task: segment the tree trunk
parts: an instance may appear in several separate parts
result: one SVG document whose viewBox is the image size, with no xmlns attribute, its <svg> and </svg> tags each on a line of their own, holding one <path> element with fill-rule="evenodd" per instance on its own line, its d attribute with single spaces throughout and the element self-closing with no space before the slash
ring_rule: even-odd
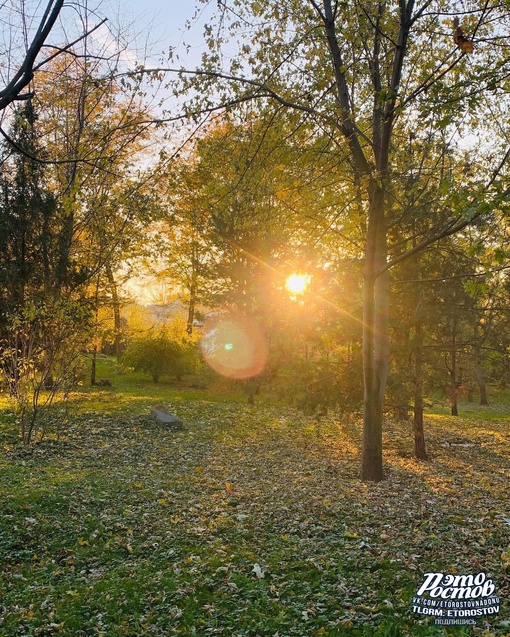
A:
<svg viewBox="0 0 510 637">
<path fill-rule="evenodd" d="M 398 90 L 401 78 L 415 0 L 400 3 L 400 26 L 392 64 L 388 96 L 381 101 L 382 76 L 381 71 L 381 32 L 377 25 L 374 30 L 375 36 L 371 69 L 371 79 L 375 89 L 372 118 L 373 128 L 373 152 L 376 163 L 375 173 L 364 152 L 357 129 L 352 118 L 351 97 L 345 70 L 345 66 L 336 31 L 335 14 L 331 0 L 323 0 L 323 20 L 334 72 L 338 102 L 341 109 L 342 132 L 350 148 L 356 178 L 368 181 L 369 206 L 365 255 L 363 302 L 363 364 L 364 386 L 364 417 L 361 467 L 361 479 L 367 481 L 379 481 L 383 479 L 382 444 L 383 403 L 389 367 L 389 329 L 388 318 L 389 296 L 389 273 L 387 267 L 387 231 L 385 215 L 385 198 L 392 134 Z M 375 21 L 382 20 L 386 3 L 379 3 L 379 13 Z"/>
<path fill-rule="evenodd" d="M 450 369 L 451 391 L 450 399 L 451 409 L 451 416 L 458 416 L 458 411 L 457 396 L 458 392 L 457 373 L 456 366 L 457 360 L 456 356 L 457 352 L 456 345 L 456 339 L 457 319 L 454 317 L 452 329 L 452 336 L 450 356 L 450 361 L 451 365 Z"/>
<path fill-rule="evenodd" d="M 99 294 L 100 276 L 99 274 L 96 281 L 95 292 L 95 311 L 94 332 L 93 347 L 92 356 L 91 373 L 90 382 L 93 387 L 96 383 L 96 374 L 97 352 L 98 324 L 99 326 Z"/>
<path fill-rule="evenodd" d="M 413 426 L 415 455 L 418 459 L 427 460 L 428 458 L 426 450 L 423 422 L 423 326 L 421 320 L 417 319 L 415 326 L 415 339 L 416 341 L 414 353 L 414 409 Z"/>
<path fill-rule="evenodd" d="M 187 325 L 186 330 L 188 335 L 192 337 L 193 331 L 193 327 L 195 311 L 195 306 L 196 300 L 195 296 L 196 294 L 195 285 L 192 285 L 190 289 L 190 299 L 188 309 Z"/>
<path fill-rule="evenodd" d="M 482 358 L 482 354 L 480 344 L 480 336 L 478 327 L 475 323 L 474 335 L 475 349 L 476 358 L 475 367 L 475 376 L 478 384 L 480 395 L 480 405 L 489 405 L 488 401 L 487 388 L 485 382 L 483 373 Z"/>
<path fill-rule="evenodd" d="M 114 349 L 117 361 L 119 363 L 122 356 L 122 352 L 121 315 L 120 310 L 121 306 L 118 294 L 117 286 L 111 266 L 108 262 L 105 269 L 112 296 L 112 305 L 114 317 Z"/>
<path fill-rule="evenodd" d="M 371 200 L 365 259 L 365 267 L 363 297 L 363 354 L 364 402 L 361 479 L 365 481 L 379 481 L 383 479 L 382 447 L 382 434 L 384 397 L 389 366 L 389 329 L 388 318 L 389 296 L 389 274 L 387 270 L 378 277 L 379 268 L 386 262 L 386 232 L 384 216 L 384 200 L 382 188 L 376 186 Z"/>
<path fill-rule="evenodd" d="M 94 348 L 92 354 L 91 374 L 90 378 L 91 386 L 94 386 L 96 383 L 96 371 L 97 353 L 97 349 L 95 345 L 94 344 Z"/>
<path fill-rule="evenodd" d="M 256 404 L 254 398 L 257 388 L 257 380 L 254 378 L 250 378 L 245 381 L 245 389 L 247 396 L 247 400 L 248 404 L 252 405 Z"/>
<path fill-rule="evenodd" d="M 197 289 L 197 248 L 194 242 L 192 249 L 192 266 L 191 279 L 189 287 L 190 298 L 189 302 L 187 322 L 187 334 L 192 337 L 196 303 Z"/>
<path fill-rule="evenodd" d="M 477 360 L 477 363 L 475 367 L 475 373 L 480 393 L 480 405 L 487 405 L 489 404 L 488 400 L 487 387 L 484 379 L 482 366 L 480 360 Z"/>
<path fill-rule="evenodd" d="M 59 239 L 59 252 L 56 270 L 54 292 L 54 298 L 59 300 L 63 287 L 71 283 L 69 275 L 70 257 L 73 238 L 75 225 L 75 217 L 74 213 L 75 197 L 71 196 L 66 203 L 70 211 L 64 221 L 62 230 Z"/>
</svg>

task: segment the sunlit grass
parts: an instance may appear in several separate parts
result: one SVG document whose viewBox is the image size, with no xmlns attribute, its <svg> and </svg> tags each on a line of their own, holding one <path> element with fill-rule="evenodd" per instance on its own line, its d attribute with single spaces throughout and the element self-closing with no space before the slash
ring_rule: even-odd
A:
<svg viewBox="0 0 510 637">
<path fill-rule="evenodd" d="M 461 397 L 458 402 L 458 406 L 459 416 L 471 419 L 494 420 L 510 417 L 510 389 L 501 389 L 491 384 L 488 388 L 488 405 L 480 405 L 479 400 L 475 392 L 473 392 L 473 400 L 467 401 Z M 428 414 L 444 415 L 448 416 L 451 415 L 451 409 L 449 403 L 444 399 L 438 396 L 433 396 L 431 400 L 431 406 L 426 409 Z"/>
</svg>

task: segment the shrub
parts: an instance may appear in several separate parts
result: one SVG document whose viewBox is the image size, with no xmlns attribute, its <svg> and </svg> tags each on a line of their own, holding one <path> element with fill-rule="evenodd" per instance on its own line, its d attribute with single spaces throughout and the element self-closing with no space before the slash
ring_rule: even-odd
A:
<svg viewBox="0 0 510 637">
<path fill-rule="evenodd" d="M 182 339 L 176 340 L 171 338 L 163 329 L 156 333 L 147 333 L 132 340 L 128 346 L 123 359 L 124 364 L 138 371 L 150 374 L 154 383 L 158 382 L 162 375 L 174 375 L 179 381 L 184 374 L 193 372 L 197 369 L 199 362 L 197 351 L 193 343 Z"/>
<path fill-rule="evenodd" d="M 84 366 L 81 354 L 90 336 L 91 313 L 90 308 L 85 302 L 64 300 L 56 301 L 31 301 L 7 317 L 5 337 L 0 342 L 0 373 L 9 389 L 9 394 L 19 420 L 21 437 L 24 444 L 31 444 L 38 429 L 42 438 L 46 432 L 45 424 L 50 418 L 56 401 L 67 401 L 70 392 L 83 373 Z"/>
</svg>

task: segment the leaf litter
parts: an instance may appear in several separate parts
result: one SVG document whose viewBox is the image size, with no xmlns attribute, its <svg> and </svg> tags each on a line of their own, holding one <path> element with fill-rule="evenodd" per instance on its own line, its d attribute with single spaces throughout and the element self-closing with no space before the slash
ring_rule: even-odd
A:
<svg viewBox="0 0 510 637">
<path fill-rule="evenodd" d="M 379 484 L 362 484 L 358 479 L 361 424 L 353 417 L 314 419 L 291 409 L 202 402 L 172 404 L 169 409 L 185 422 L 184 432 L 167 431 L 147 417 L 123 411 L 114 416 L 99 412 L 78 416 L 67 441 L 42 443 L 25 455 L 15 445 L 3 454 L 4 513 L 0 541 L 3 562 L 0 632 L 6 635 L 289 635 L 429 635 L 456 634 L 508 635 L 509 609 L 504 600 L 498 618 L 474 628 L 439 629 L 428 619 L 419 619 L 410 612 L 411 600 L 425 572 L 488 573 L 495 580 L 500 598 L 507 601 L 510 591 L 510 561 L 508 481 L 510 466 L 508 422 L 431 417 L 426 428 L 431 461 L 422 464 L 411 457 L 411 425 L 388 421 L 385 432 L 386 480 Z M 469 444 L 448 445 L 459 438 Z"/>
</svg>

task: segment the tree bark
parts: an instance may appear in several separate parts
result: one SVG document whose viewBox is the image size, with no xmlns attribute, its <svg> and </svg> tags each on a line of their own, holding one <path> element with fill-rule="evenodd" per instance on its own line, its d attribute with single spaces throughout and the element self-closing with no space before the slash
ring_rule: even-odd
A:
<svg viewBox="0 0 510 637">
<path fill-rule="evenodd" d="M 95 308 L 94 331 L 93 350 L 92 354 L 91 373 L 90 382 L 93 387 L 96 383 L 96 374 L 97 352 L 97 339 L 98 335 L 99 313 L 99 294 L 100 276 L 98 276 L 96 281 L 95 292 Z"/>
<path fill-rule="evenodd" d="M 478 326 L 479 325 L 475 324 L 474 331 L 475 355 L 475 375 L 479 389 L 480 397 L 480 405 L 489 405 L 488 399 L 487 388 L 484 378 L 482 362 L 482 352 L 480 344 L 481 342 Z"/>
<path fill-rule="evenodd" d="M 384 216 L 384 195 L 382 187 L 374 186 L 370 206 L 365 261 L 363 300 L 363 364 L 364 386 L 364 406 L 361 479 L 365 481 L 379 481 L 383 479 L 382 445 L 383 411 L 384 397 L 389 366 L 389 333 L 388 318 L 389 296 L 389 275 L 387 271 L 377 277 L 379 268 L 386 260 L 386 232 Z"/>
<path fill-rule="evenodd" d="M 189 301 L 187 323 L 186 332 L 191 337 L 193 333 L 193 325 L 195 314 L 195 310 L 197 299 L 197 280 L 198 276 L 197 271 L 198 266 L 197 247 L 195 243 L 193 243 L 191 265 L 192 268 L 190 280 L 189 291 L 190 296 Z"/>
<path fill-rule="evenodd" d="M 417 318 L 415 326 L 414 372 L 414 405 L 413 426 L 415 455 L 418 459 L 427 460 L 428 458 L 426 451 L 425 439 L 423 426 L 424 422 L 423 415 L 423 326 L 421 320 Z"/>
<path fill-rule="evenodd" d="M 112 305 L 114 317 L 114 348 L 117 362 L 119 364 L 122 356 L 121 311 L 120 313 L 121 306 L 116 283 L 111 266 L 108 262 L 105 269 L 112 297 Z"/>
<path fill-rule="evenodd" d="M 450 355 L 450 370 L 451 392 L 450 398 L 451 410 L 451 416 L 458 416 L 458 411 L 457 396 L 458 392 L 457 379 L 457 353 L 456 340 L 457 322 L 457 318 L 454 316 L 452 328 L 452 335 Z"/>
<path fill-rule="evenodd" d="M 193 332 L 193 328 L 195 309 L 195 290 L 193 287 L 190 291 L 190 300 L 188 308 L 187 326 L 186 329 L 188 336 L 192 336 Z"/>
<path fill-rule="evenodd" d="M 95 344 L 94 347 L 92 354 L 91 372 L 90 381 L 92 387 L 96 384 L 96 372 L 97 352 L 97 348 Z"/>
</svg>

